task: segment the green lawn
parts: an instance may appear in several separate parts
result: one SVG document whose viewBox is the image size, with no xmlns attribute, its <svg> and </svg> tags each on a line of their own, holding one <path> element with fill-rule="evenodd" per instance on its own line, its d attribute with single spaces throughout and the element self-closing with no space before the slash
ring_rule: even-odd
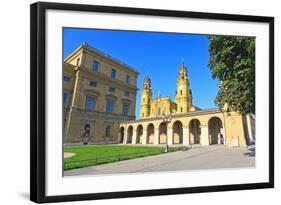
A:
<svg viewBox="0 0 281 205">
<path fill-rule="evenodd" d="M 72 169 L 85 167 L 100 164 L 108 163 L 117 161 L 130 159 L 164 153 L 165 147 L 136 146 L 132 146 L 112 145 L 93 145 L 91 146 L 82 146 L 64 147 L 64 152 L 75 153 L 75 156 L 63 159 L 65 163 L 64 166 L 64 170 L 68 170 Z M 178 150 L 177 148 L 169 148 L 170 152 Z"/>
</svg>

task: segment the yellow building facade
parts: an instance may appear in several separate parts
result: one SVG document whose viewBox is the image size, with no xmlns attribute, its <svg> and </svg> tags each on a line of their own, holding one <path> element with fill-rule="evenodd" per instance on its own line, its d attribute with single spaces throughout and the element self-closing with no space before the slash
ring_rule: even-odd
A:
<svg viewBox="0 0 281 205">
<path fill-rule="evenodd" d="M 134 120 L 124 121 L 120 123 L 119 142 L 125 144 L 150 144 L 159 145 L 163 144 L 189 146 L 207 146 L 215 144 L 222 144 L 233 147 L 249 145 L 252 137 L 250 134 L 251 126 L 247 121 L 248 116 L 242 115 L 236 112 L 229 112 L 225 109 L 212 109 L 202 110 L 192 104 L 192 95 L 186 66 L 182 63 L 179 69 L 176 90 L 175 103 L 168 96 L 163 98 L 159 95 L 154 100 L 152 97 L 152 88 L 151 79 L 147 76 L 144 80 L 141 96 L 140 116 L 140 120 Z"/>
<path fill-rule="evenodd" d="M 154 99 L 152 99 L 152 90 L 151 79 L 147 76 L 145 77 L 142 90 L 141 96 L 140 119 L 151 117 L 155 117 L 164 115 L 168 115 L 178 113 L 186 113 L 192 111 L 201 110 L 197 107 L 193 106 L 192 101 L 192 93 L 190 88 L 187 69 L 183 62 L 180 67 L 178 75 L 176 93 L 175 102 L 173 102 L 169 96 L 164 98 L 159 95 Z"/>
<path fill-rule="evenodd" d="M 63 89 L 64 123 L 64 133 L 65 143 L 79 142 L 90 143 L 114 143 L 118 142 L 118 137 L 120 125 L 120 121 L 135 119 L 136 96 L 137 90 L 137 77 L 139 73 L 135 69 L 104 53 L 86 44 L 83 44 L 64 59 L 63 70 Z"/>
</svg>

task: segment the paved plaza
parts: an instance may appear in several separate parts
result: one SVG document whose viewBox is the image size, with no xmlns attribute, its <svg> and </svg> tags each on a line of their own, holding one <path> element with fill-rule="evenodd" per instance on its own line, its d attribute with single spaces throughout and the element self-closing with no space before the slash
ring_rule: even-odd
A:
<svg viewBox="0 0 281 205">
<path fill-rule="evenodd" d="M 190 170 L 213 169 L 234 168 L 251 167 L 255 166 L 255 146 L 247 147 L 230 148 L 222 145 L 213 145 L 211 146 L 194 148 L 187 151 L 181 151 L 175 152 L 159 155 L 140 158 L 106 164 L 71 170 L 64 172 L 65 176 L 94 175 L 107 174 L 130 173 L 156 172 L 163 171 Z"/>
</svg>

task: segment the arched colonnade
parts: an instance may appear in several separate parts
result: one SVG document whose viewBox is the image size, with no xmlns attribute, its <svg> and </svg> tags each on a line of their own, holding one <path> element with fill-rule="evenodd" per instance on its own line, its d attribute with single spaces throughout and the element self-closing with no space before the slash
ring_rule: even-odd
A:
<svg viewBox="0 0 281 205">
<path fill-rule="evenodd" d="M 203 122 L 200 118 L 193 118 L 186 122 L 180 119 L 174 120 L 169 123 L 156 121 L 154 122 L 152 121 L 148 123 L 135 123 L 132 125 L 129 124 L 125 125 L 121 125 L 120 129 L 119 138 L 119 143 L 126 144 L 164 144 L 168 143 L 170 145 L 174 144 L 191 145 L 202 145 L 204 146 L 216 144 L 225 144 L 225 129 L 223 125 L 223 121 L 221 117 L 212 116 Z"/>
</svg>

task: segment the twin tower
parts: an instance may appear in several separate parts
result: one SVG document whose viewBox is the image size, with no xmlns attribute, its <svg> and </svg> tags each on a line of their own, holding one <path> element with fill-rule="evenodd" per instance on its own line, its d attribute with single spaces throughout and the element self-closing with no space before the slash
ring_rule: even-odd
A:
<svg viewBox="0 0 281 205">
<path fill-rule="evenodd" d="M 182 63 L 178 72 L 177 87 L 176 93 L 175 102 L 172 101 L 170 97 L 164 97 L 164 98 L 159 95 L 156 98 L 152 99 L 152 95 L 151 80 L 147 75 L 144 80 L 143 87 L 141 95 L 141 103 L 140 118 L 159 117 L 163 115 L 167 115 L 179 113 L 185 113 L 191 111 L 199 110 L 200 109 L 192 105 L 192 93 L 190 87 L 186 66 Z"/>
</svg>

